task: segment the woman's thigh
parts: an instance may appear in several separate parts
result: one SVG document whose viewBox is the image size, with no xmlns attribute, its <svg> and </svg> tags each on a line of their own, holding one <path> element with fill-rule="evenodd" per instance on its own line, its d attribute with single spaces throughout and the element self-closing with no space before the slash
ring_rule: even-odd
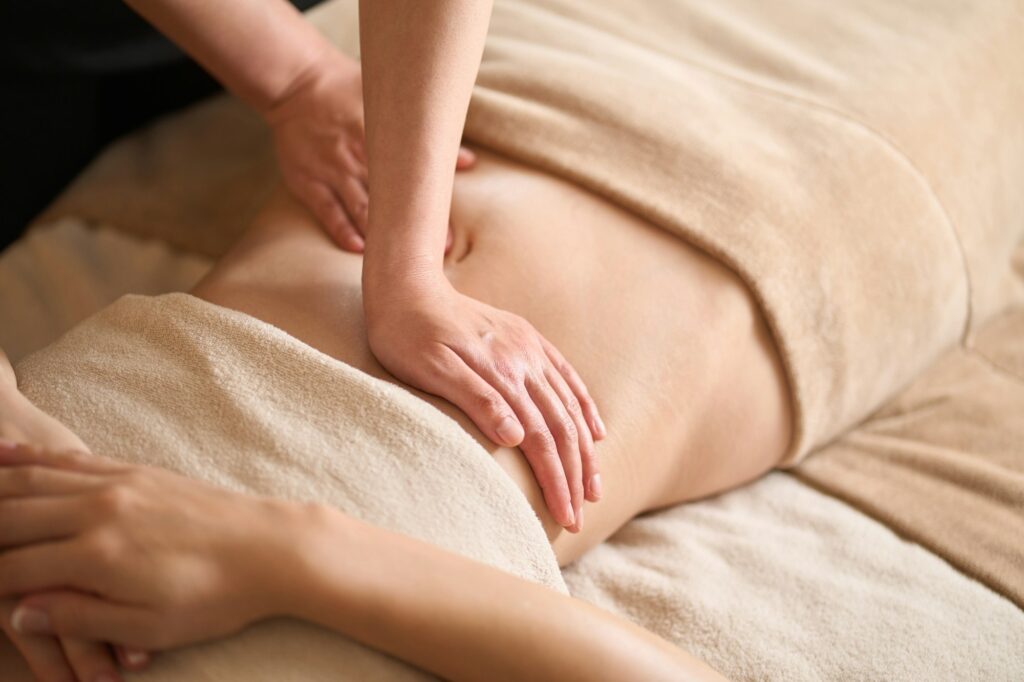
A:
<svg viewBox="0 0 1024 682">
<path fill-rule="evenodd" d="M 550 519 L 526 461 L 516 449 L 496 448 L 453 407 L 431 396 L 423 396 L 453 416 L 488 449 L 521 487 L 547 529 L 562 564 L 607 537 L 632 517 L 646 510 L 716 493 L 757 477 L 778 462 L 789 441 L 789 404 L 778 356 L 755 303 L 739 279 L 720 264 L 679 240 L 571 185 L 482 154 L 479 167 L 458 177 L 452 215 L 455 244 L 446 262 L 447 277 L 462 292 L 525 317 L 562 351 L 587 383 L 602 412 L 610 436 L 598 446 L 604 486 L 602 501 L 586 505 L 584 531 L 576 535 L 565 533 Z M 197 295 L 268 321 L 315 347 L 378 377 L 390 379 L 368 351 L 361 314 L 360 257 L 335 250 L 305 212 L 281 194 L 267 207 L 250 232 L 196 290 Z"/>
</svg>

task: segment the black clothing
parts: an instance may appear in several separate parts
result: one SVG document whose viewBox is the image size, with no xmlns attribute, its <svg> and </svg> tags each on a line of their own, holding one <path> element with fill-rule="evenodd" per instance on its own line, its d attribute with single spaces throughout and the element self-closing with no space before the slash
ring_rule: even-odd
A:
<svg viewBox="0 0 1024 682">
<path fill-rule="evenodd" d="M 182 107 L 219 90 L 220 86 L 186 55 L 119 0 L 0 0 L 0 221 L 0 250 L 19 236 L 26 226 L 107 143 L 160 115 Z M 291 0 L 300 10 L 310 8 L 321 0 Z"/>
</svg>

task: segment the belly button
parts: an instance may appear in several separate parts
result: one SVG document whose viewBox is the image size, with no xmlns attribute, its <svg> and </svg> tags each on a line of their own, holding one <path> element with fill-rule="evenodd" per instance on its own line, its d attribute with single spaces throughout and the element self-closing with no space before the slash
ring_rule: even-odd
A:
<svg viewBox="0 0 1024 682">
<path fill-rule="evenodd" d="M 450 251 L 446 254 L 445 261 L 445 265 L 454 265 L 460 263 L 473 252 L 474 240 L 471 230 L 465 229 L 456 229 L 452 226 L 453 238 L 453 242 Z"/>
</svg>

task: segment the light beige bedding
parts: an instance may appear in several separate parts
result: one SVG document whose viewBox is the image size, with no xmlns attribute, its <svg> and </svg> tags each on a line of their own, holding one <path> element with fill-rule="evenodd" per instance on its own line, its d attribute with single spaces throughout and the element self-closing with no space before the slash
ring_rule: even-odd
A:
<svg viewBox="0 0 1024 682">
<path fill-rule="evenodd" d="M 905 540 L 853 508 L 815 491 L 787 474 L 777 473 L 751 486 L 716 499 L 644 515 L 562 573 L 572 594 L 627 617 L 706 659 L 734 679 L 882 679 L 891 680 L 952 679 L 1017 680 L 1024 674 L 1024 611 L 914 543 Z M 38 228 L 31 242 L 24 240 L 0 257 L 0 281 L 18 284 L 0 304 L 0 333 L 15 319 L 33 329 L 47 329 L 40 343 L 66 319 L 85 318 L 94 312 L 89 298 L 64 293 L 59 306 L 40 307 L 31 291 L 69 270 L 78 274 L 77 285 L 92 291 L 104 278 L 112 257 L 135 277 L 120 284 L 136 291 L 172 291 L 188 284 L 201 259 L 107 229 L 93 229 L 71 219 Z M 306 651 L 335 646 L 337 638 L 321 630 L 277 623 L 246 636 L 164 659 L 154 674 L 139 679 L 288 680 L 278 666 L 305 660 Z M 307 679 L 354 679 L 352 671 L 385 679 L 418 679 L 412 672 L 343 641 L 344 666 L 317 672 L 324 659 L 300 670 Z M 250 649 L 265 646 L 267 637 L 274 637 L 272 663 L 257 655 L 252 665 L 233 661 L 249 657 Z M 146 262 L 151 253 L 161 252 L 165 267 L 153 270 L 127 268 L 133 261 Z M 222 465 L 200 474 L 236 485 L 237 474 L 223 475 Z M 106 437 L 118 451 L 125 451 L 119 438 Z M 132 410 L 133 419 L 145 416 Z"/>
<path fill-rule="evenodd" d="M 817 4 L 802 0 L 657 3 L 499 0 L 468 125 L 469 139 L 583 184 L 708 249 L 741 272 L 764 303 L 788 366 L 801 418 L 794 458 L 842 434 L 797 470 L 802 479 L 849 501 L 1020 604 L 1022 507 L 1019 381 L 1024 363 L 1019 324 L 1024 278 L 1011 267 L 1010 253 L 1024 233 L 1024 54 L 1016 44 L 1024 18 L 1019 1 Z M 264 132 L 236 103 L 214 100 L 113 146 L 47 215 L 81 215 L 211 255 L 219 253 L 245 223 L 274 177 Z M 878 541 L 891 565 L 881 575 L 875 602 L 859 587 L 853 593 L 879 608 L 869 624 L 877 639 L 844 638 L 845 628 L 810 618 L 818 598 L 800 588 L 779 588 L 807 631 L 779 637 L 794 663 L 809 679 L 822 678 L 849 651 L 866 652 L 899 640 L 900 615 L 945 614 L 971 624 L 970 593 L 986 614 L 1010 603 L 972 586 L 957 603 L 920 590 L 898 610 L 883 609 L 886 582 L 900 565 L 929 576 L 891 542 Z M 1024 652 L 1011 636 L 958 646 L 954 631 L 936 635 L 967 669 L 1005 661 L 993 678 L 1018 679 Z M 650 598 L 641 586 L 650 562 L 643 558 L 614 585 L 605 578 L 595 596 L 642 621 Z M 354 49 L 352 3 L 331 2 L 314 13 L 314 21 L 350 50 Z M 725 642 L 741 612 L 723 608 L 686 622 Z M 736 653 L 737 676 L 798 678 L 762 657 L 753 662 Z M 839 590 L 851 588 L 858 566 L 825 562 Z M 683 618 L 691 587 L 680 589 L 672 617 Z M 925 665 L 936 652 L 922 642 L 907 643 Z M 910 664 L 884 677 L 914 679 Z M 668 586 L 677 574 L 659 563 Z M 772 628 L 769 612 L 753 627 Z M 707 639 L 691 632 L 687 643 Z"/>
<path fill-rule="evenodd" d="M 330 504 L 360 519 L 413 536 L 565 592 L 559 568 L 540 523 L 522 493 L 489 454 L 453 420 L 405 390 L 372 377 L 319 352 L 265 323 L 178 292 L 157 297 L 125 296 L 16 366 L 19 387 L 30 400 L 73 430 L 94 451 L 120 460 L 163 467 L 234 490 Z M 204 682 L 226 680 L 359 680 L 407 672 L 399 663 L 303 623 L 282 620 L 260 624 L 223 644 L 192 647 L 161 656 L 147 679 Z"/>
</svg>

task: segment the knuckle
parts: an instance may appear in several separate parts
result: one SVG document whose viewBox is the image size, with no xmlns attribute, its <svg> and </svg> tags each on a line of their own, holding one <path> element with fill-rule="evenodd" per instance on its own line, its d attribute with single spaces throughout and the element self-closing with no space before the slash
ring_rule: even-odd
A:
<svg viewBox="0 0 1024 682">
<path fill-rule="evenodd" d="M 540 452 L 553 455 L 556 451 L 556 444 L 553 435 L 546 429 L 534 429 L 527 435 L 525 439 L 528 449 L 536 452 Z"/>
<path fill-rule="evenodd" d="M 492 417 L 496 417 L 505 413 L 504 401 L 494 392 L 485 392 L 480 394 L 476 397 L 477 407 L 480 412 Z"/>
<path fill-rule="evenodd" d="M 525 374 L 520 364 L 505 358 L 499 358 L 493 362 L 493 371 L 495 376 L 502 386 L 509 389 L 520 385 L 524 375 Z"/>
<path fill-rule="evenodd" d="M 559 441 L 566 444 L 570 444 L 575 446 L 578 441 L 578 435 L 575 423 L 568 415 L 562 415 L 556 419 L 553 428 Z"/>
<path fill-rule="evenodd" d="M 124 544 L 120 536 L 112 532 L 96 532 L 85 540 L 85 551 L 92 561 L 101 568 L 108 569 L 115 567 L 123 555 Z"/>
<path fill-rule="evenodd" d="M 116 484 L 108 487 L 97 494 L 95 502 L 97 508 L 103 516 L 114 517 L 120 517 L 125 515 L 129 512 L 133 502 L 132 495 L 129 489 L 123 485 Z"/>
<path fill-rule="evenodd" d="M 582 407 L 580 402 L 576 396 L 570 393 L 565 402 L 565 405 L 570 414 L 577 415 L 582 415 Z"/>
</svg>

